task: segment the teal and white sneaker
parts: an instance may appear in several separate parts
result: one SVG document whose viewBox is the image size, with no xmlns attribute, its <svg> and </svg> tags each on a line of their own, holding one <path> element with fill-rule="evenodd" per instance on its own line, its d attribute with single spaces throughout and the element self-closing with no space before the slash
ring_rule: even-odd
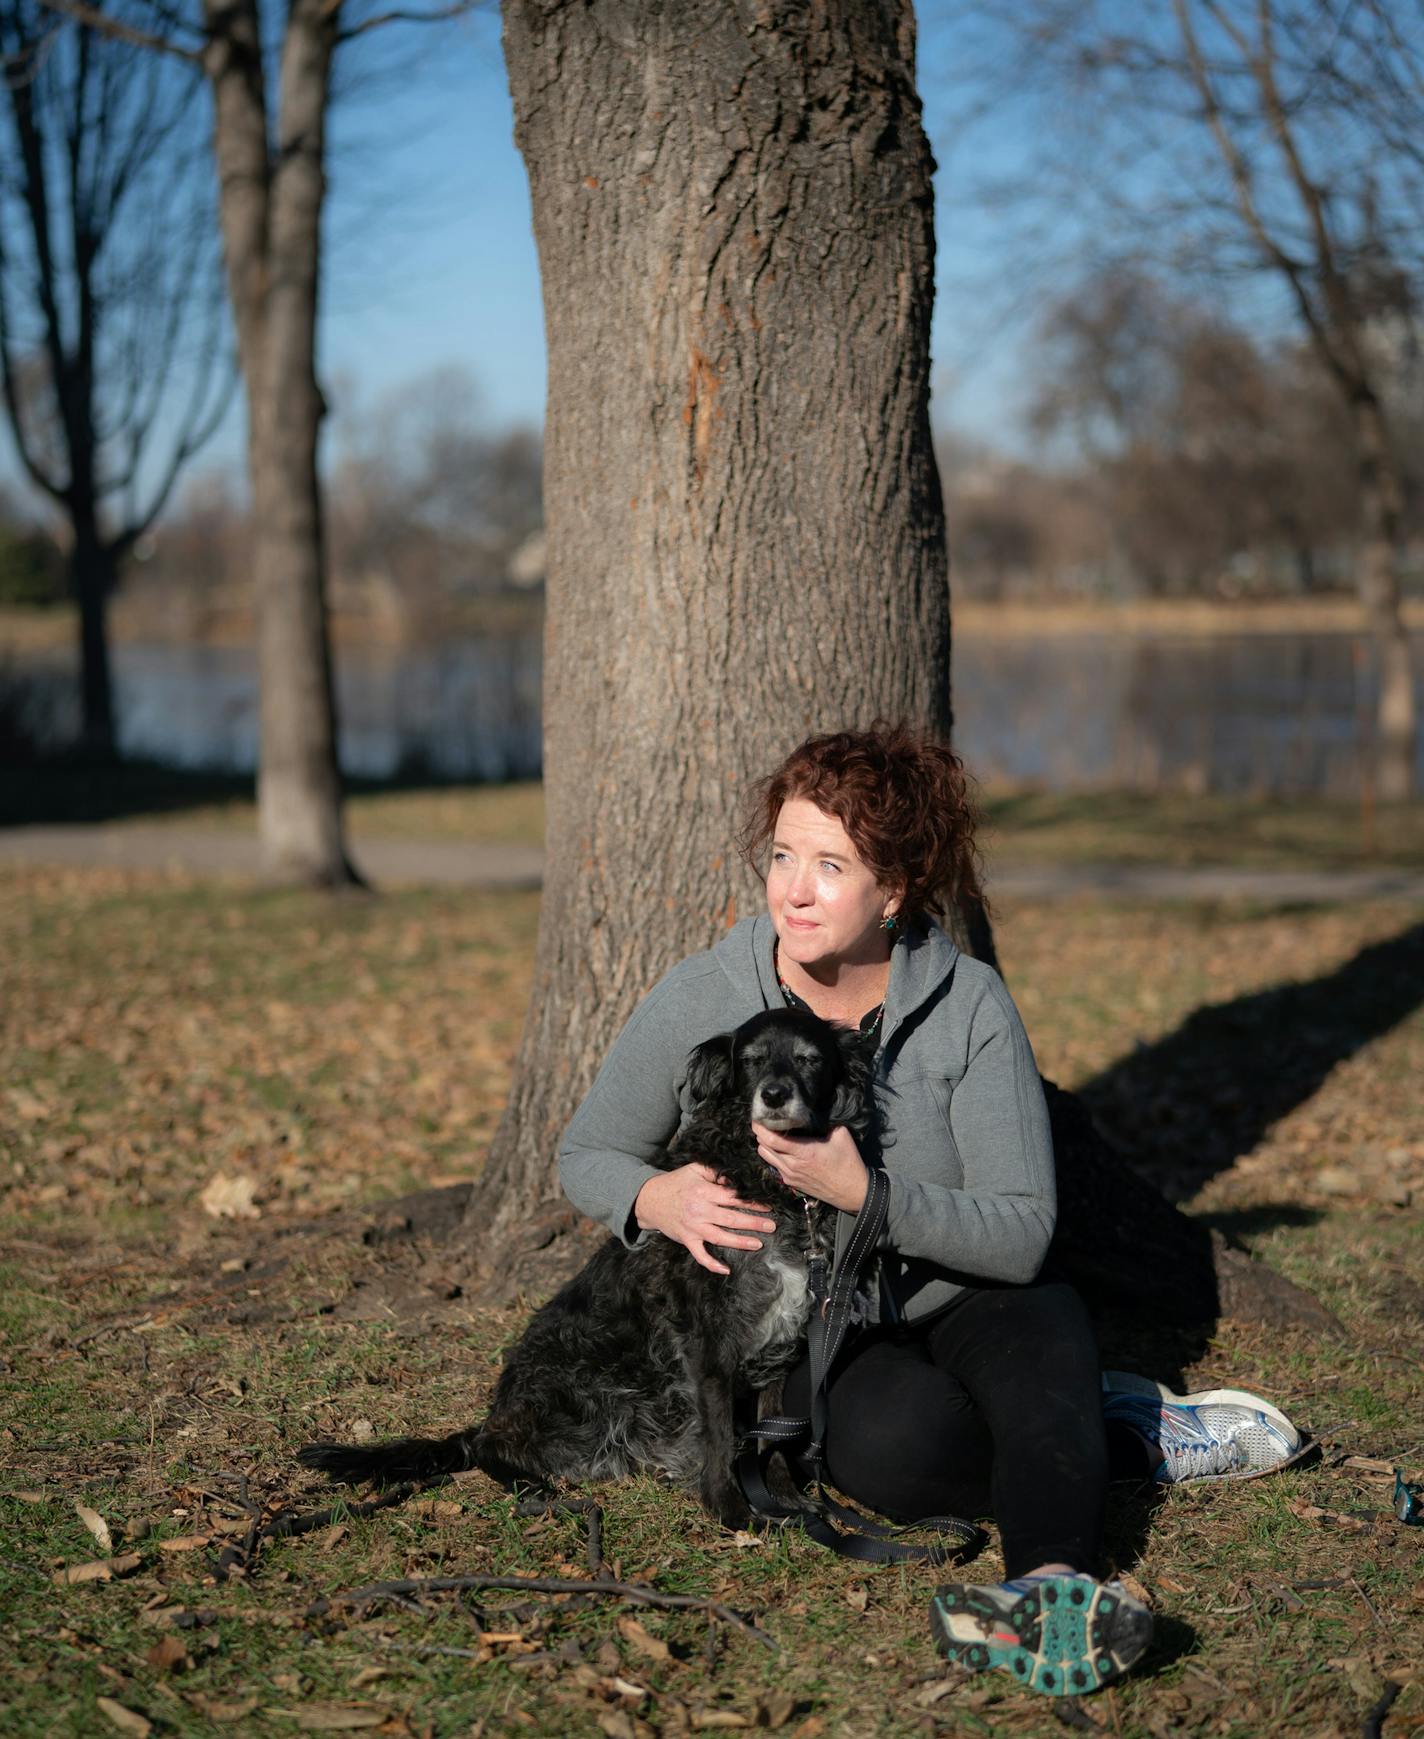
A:
<svg viewBox="0 0 1424 1739">
<path fill-rule="evenodd" d="M 1245 1477 L 1269 1471 L 1294 1455 L 1300 1446 L 1300 1434 L 1283 1413 L 1262 1398 L 1247 1392 L 1225 1389 L 1179 1395 L 1152 1379 L 1110 1370 L 1103 1373 L 1104 1419 L 1127 1425 L 1142 1438 L 1150 1454 L 1161 1454 L 1152 1477 L 1163 1483 Z"/>
<path fill-rule="evenodd" d="M 1054 1697 L 1088 1694 L 1128 1670 L 1148 1647 L 1154 1626 L 1151 1612 L 1115 1582 L 1101 1583 L 1089 1575 L 1066 1573 L 1024 1577 L 1001 1584 L 949 1584 L 937 1590 L 930 1603 L 930 1627 L 942 1654 L 972 1672 L 998 1667 L 1014 1675 L 1025 1687 Z"/>
</svg>

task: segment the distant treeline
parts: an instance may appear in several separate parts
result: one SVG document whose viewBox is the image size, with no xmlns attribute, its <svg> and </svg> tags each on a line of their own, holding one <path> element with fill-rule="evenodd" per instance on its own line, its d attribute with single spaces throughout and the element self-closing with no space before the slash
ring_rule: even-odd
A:
<svg viewBox="0 0 1424 1739">
<path fill-rule="evenodd" d="M 1164 289 L 1151 278 L 1122 272 L 1105 276 L 1051 310 L 1039 328 L 1029 420 L 1038 459 L 1010 459 L 955 437 L 942 438 L 938 451 L 948 499 L 955 593 L 986 600 L 1017 597 L 1199 597 L 1286 596 L 1353 589 L 1362 518 L 1358 460 L 1339 392 L 1302 345 L 1261 345 L 1245 330 Z M 1419 321 L 1390 311 L 1372 323 L 1368 337 L 1383 365 L 1405 490 L 1404 535 L 1418 587 L 1424 538 L 1424 351 Z"/>
<path fill-rule="evenodd" d="M 1100 280 L 1049 311 L 1039 328 L 1025 446 L 1035 456 L 1016 458 L 948 432 L 937 443 L 946 492 L 955 596 L 987 601 L 1038 598 L 1273 597 L 1352 591 L 1362 515 L 1352 435 L 1335 390 L 1300 346 L 1270 345 L 1143 277 L 1122 273 Z M 336 600 L 418 619 L 427 606 L 538 583 L 542 570 L 541 441 L 537 431 L 486 427 L 469 377 L 450 367 L 411 382 L 360 415 L 355 407 L 340 416 L 329 492 L 332 588 Z M 150 595 L 242 596 L 250 570 L 250 522 L 234 482 L 220 475 L 198 480 L 131 556 L 121 583 Z M 1406 485 L 1404 530 L 1416 590 L 1424 579 L 1424 357 L 1417 323 L 1391 315 L 1371 335 L 1388 367 Z M 66 597 L 66 561 L 54 534 L 0 494 L 0 604 L 43 605 Z"/>
</svg>

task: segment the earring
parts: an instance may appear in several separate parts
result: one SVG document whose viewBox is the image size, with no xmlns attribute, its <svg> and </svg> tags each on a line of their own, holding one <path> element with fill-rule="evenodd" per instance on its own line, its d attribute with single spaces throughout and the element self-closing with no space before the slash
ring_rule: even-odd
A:
<svg viewBox="0 0 1424 1739">
<path fill-rule="evenodd" d="M 896 927 L 896 916 L 892 913 L 885 916 L 882 921 L 880 927 L 884 932 L 893 933 Z"/>
</svg>

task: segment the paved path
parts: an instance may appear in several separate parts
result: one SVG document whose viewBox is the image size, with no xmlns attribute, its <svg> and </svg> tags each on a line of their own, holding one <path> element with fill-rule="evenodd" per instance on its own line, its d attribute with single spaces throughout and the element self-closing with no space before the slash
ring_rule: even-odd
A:
<svg viewBox="0 0 1424 1739">
<path fill-rule="evenodd" d="M 1248 869 L 1097 865 L 1018 867 L 1007 864 L 990 875 L 990 893 L 997 898 L 1046 899 L 1084 895 L 1139 900 L 1242 898 L 1305 904 L 1391 897 L 1424 903 L 1424 874 L 1401 870 L 1357 871 L 1272 871 Z M 125 823 L 0 829 L 0 865 L 7 861 L 60 866 L 110 866 L 139 869 L 176 868 L 199 874 L 257 876 L 258 863 L 256 838 L 239 831 Z M 364 840 L 352 848 L 358 864 L 375 884 L 470 886 L 502 889 L 538 887 L 542 877 L 543 852 L 537 847 L 476 842 Z"/>
</svg>

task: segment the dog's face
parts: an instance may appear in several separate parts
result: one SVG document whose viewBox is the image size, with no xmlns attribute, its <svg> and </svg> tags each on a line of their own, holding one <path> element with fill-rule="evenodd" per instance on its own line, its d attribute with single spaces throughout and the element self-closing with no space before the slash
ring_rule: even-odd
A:
<svg viewBox="0 0 1424 1739">
<path fill-rule="evenodd" d="M 748 1118 L 777 1131 L 800 1131 L 821 1137 L 836 1123 L 863 1125 L 868 1116 L 870 1066 L 861 1034 L 833 1026 L 806 1012 L 787 1009 L 764 1011 L 734 1031 L 707 1041 L 692 1053 L 688 1076 L 691 1095 L 697 1103 L 729 1092 L 748 1108 Z"/>
</svg>

